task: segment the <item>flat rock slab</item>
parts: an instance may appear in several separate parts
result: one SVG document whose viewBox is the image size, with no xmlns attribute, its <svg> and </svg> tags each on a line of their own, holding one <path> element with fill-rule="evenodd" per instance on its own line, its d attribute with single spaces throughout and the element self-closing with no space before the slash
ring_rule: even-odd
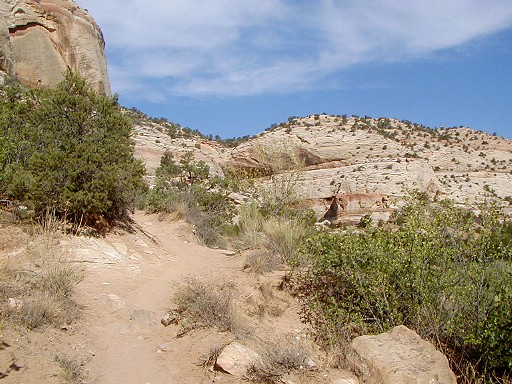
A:
<svg viewBox="0 0 512 384">
<path fill-rule="evenodd" d="M 351 344 L 348 357 L 349 361 L 364 383 L 371 384 L 457 384 L 456 377 L 449 367 L 448 361 L 445 355 L 435 349 L 431 343 L 424 340 L 415 332 L 404 326 L 397 326 L 389 332 L 374 336 L 361 336 L 354 339 Z"/>
<path fill-rule="evenodd" d="M 137 309 L 133 310 L 130 316 L 130 320 L 140 325 L 153 327 L 157 325 L 158 323 L 157 317 L 155 312 L 154 314 L 154 312 L 142 309 Z"/>
</svg>

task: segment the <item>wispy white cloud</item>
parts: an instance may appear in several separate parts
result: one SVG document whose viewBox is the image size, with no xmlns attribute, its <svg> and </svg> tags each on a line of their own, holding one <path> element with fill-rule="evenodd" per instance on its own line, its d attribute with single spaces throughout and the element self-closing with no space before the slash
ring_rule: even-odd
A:
<svg viewBox="0 0 512 384">
<path fill-rule="evenodd" d="M 441 50 L 455 48 L 481 37 L 512 27 L 512 2 L 508 0 L 319 0 L 314 2 L 299 0 L 108 0 L 77 0 L 78 4 L 90 11 L 103 30 L 109 51 L 109 63 L 113 86 L 115 91 L 148 97 L 164 99 L 170 95 L 216 95 L 221 96 L 244 95 L 314 88 L 328 76 L 362 63 L 409 60 L 431 55 Z"/>
</svg>

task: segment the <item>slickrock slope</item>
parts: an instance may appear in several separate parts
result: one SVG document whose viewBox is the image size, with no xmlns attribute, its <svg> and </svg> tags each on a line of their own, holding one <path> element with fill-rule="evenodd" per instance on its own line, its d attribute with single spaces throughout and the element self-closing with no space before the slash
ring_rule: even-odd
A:
<svg viewBox="0 0 512 384">
<path fill-rule="evenodd" d="M 193 152 L 195 159 L 205 161 L 210 168 L 211 173 L 217 175 L 224 175 L 222 167 L 229 158 L 230 149 L 224 148 L 220 143 L 210 140 L 205 139 L 195 134 L 184 134 L 181 129 L 176 124 L 163 122 L 159 123 L 146 118 L 138 118 L 130 114 L 134 123 L 134 128 L 132 132 L 132 137 L 135 143 L 135 155 L 144 161 L 147 170 L 150 177 L 155 174 L 155 170 L 159 166 L 161 157 L 167 149 L 174 154 L 175 159 L 180 159 L 186 152 Z M 169 129 L 178 131 L 178 134 L 169 134 Z"/>
<path fill-rule="evenodd" d="M 344 214 L 346 222 L 357 221 L 367 212 L 371 212 L 375 219 L 386 219 L 394 206 L 412 191 L 416 190 L 441 198 L 449 198 L 461 204 L 473 205 L 486 199 L 497 199 L 507 205 L 512 201 L 512 141 L 464 127 L 433 130 L 410 122 L 384 118 L 379 119 L 322 115 L 292 119 L 256 136 L 235 148 L 223 148 L 219 143 L 199 138 L 181 139 L 168 137 L 165 126 L 156 123 L 140 122 L 135 127 L 134 136 L 137 154 L 147 162 L 150 173 L 158 166 L 160 157 L 167 148 L 178 156 L 188 151 L 193 151 L 196 157 L 207 162 L 215 174 L 231 173 L 268 174 L 273 172 L 277 163 L 283 163 L 293 169 L 293 157 L 299 157 L 305 165 L 297 180 L 297 189 L 301 198 L 308 201 L 320 217 L 327 211 L 335 194 L 349 202 L 345 207 L 340 206 L 340 212 Z"/>
<path fill-rule="evenodd" d="M 297 154 L 304 162 L 306 167 L 299 183 L 303 198 L 316 200 L 319 213 L 330 204 L 331 200 L 325 201 L 322 208 L 317 202 L 339 193 L 357 203 L 347 207 L 347 211 L 360 210 L 382 210 L 382 205 L 376 205 L 374 195 L 383 195 L 391 202 L 399 200 L 413 190 L 452 199 L 460 203 L 471 205 L 486 198 L 507 199 L 512 200 L 512 141 L 464 127 L 434 130 L 405 121 L 383 118 L 379 119 L 322 115 L 314 115 L 309 117 L 290 119 L 289 123 L 284 123 L 235 148 L 228 163 L 229 167 L 244 168 L 254 171 L 272 167 L 268 160 L 281 156 L 284 148 Z"/>
<path fill-rule="evenodd" d="M 104 52 L 104 40 L 100 29 L 91 16 L 84 10 L 79 7 L 71 0 L 5 0 L 0 3 L 0 70 L 16 79 L 22 84 L 28 87 L 52 87 L 62 80 L 64 71 L 69 68 L 84 77 L 100 93 L 107 94 L 111 92 Z"/>
</svg>

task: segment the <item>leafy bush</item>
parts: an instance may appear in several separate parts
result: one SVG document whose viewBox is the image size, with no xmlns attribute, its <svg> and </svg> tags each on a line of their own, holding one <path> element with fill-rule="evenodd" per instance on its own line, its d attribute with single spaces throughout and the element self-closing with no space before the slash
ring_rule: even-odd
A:
<svg viewBox="0 0 512 384">
<path fill-rule="evenodd" d="M 53 90 L 40 90 L 24 91 L 20 88 L 0 89 L 0 193 L 34 208 L 39 215 L 50 208 L 58 214 L 77 220 L 91 214 L 114 218 L 124 215 L 126 209 L 131 207 L 136 197 L 145 186 L 142 179 L 144 168 L 141 162 L 134 159 L 132 144 L 130 139 L 131 123 L 120 111 L 116 98 L 101 96 L 92 91 L 78 75 L 68 72 L 64 80 Z"/>
<path fill-rule="evenodd" d="M 434 205 L 422 200 L 409 203 L 398 216 L 402 224 L 399 228 L 381 227 L 365 231 L 332 234 L 323 232 L 307 240 L 303 252 L 310 262 L 310 268 L 307 272 L 297 273 L 294 280 L 303 305 L 302 310 L 304 318 L 315 326 L 320 336 L 327 342 L 337 343 L 337 335 L 344 334 L 348 338 L 361 333 L 386 331 L 397 324 L 404 324 L 414 329 L 421 335 L 452 351 L 454 359 L 468 362 L 489 374 L 511 370 L 512 366 L 512 259 L 512 242 L 507 225 L 494 207 L 484 207 L 478 215 L 447 203 Z"/>
</svg>

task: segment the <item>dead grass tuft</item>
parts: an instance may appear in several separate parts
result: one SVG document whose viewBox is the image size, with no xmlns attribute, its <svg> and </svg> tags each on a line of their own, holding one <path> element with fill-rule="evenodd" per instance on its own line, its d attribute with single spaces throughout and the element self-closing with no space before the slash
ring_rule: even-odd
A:
<svg viewBox="0 0 512 384">
<path fill-rule="evenodd" d="M 209 369 L 213 368 L 215 366 L 217 359 L 227 344 L 222 344 L 224 345 L 220 345 L 210 348 L 209 352 L 201 357 L 198 365 L 204 368 Z"/>
<path fill-rule="evenodd" d="M 306 233 L 306 229 L 304 223 L 296 220 L 288 220 L 280 218 L 270 218 L 263 224 L 263 232 L 266 237 L 266 241 L 265 248 L 273 254 L 278 256 L 281 263 L 283 263 L 292 261 L 301 245 Z"/>
<path fill-rule="evenodd" d="M 196 328 L 207 327 L 213 327 L 222 332 L 229 331 L 238 337 L 242 337 L 246 335 L 248 330 L 233 303 L 236 295 L 235 287 L 230 283 L 202 282 L 194 278 L 187 278 L 184 283 L 177 291 L 173 300 L 181 315 L 181 319 L 180 323 L 185 332 Z"/>
<path fill-rule="evenodd" d="M 55 355 L 54 359 L 60 367 L 62 371 L 62 378 L 66 384 L 81 384 L 85 382 L 85 375 L 83 367 L 85 362 L 81 360 L 74 358 L 69 357 L 65 355 Z"/>
<path fill-rule="evenodd" d="M 290 304 L 284 299 L 275 293 L 271 283 L 265 282 L 263 283 L 259 283 L 256 287 L 256 291 L 247 297 L 245 301 L 248 305 L 246 312 L 252 317 L 256 317 L 260 319 L 264 318 L 267 315 L 274 317 L 281 317 Z"/>
<path fill-rule="evenodd" d="M 31 228 L 28 242 L 16 256 L 2 260 L 0 268 L 0 321 L 6 322 L 30 329 L 35 329 L 47 325 L 59 326 L 74 321 L 79 315 L 78 305 L 73 300 L 73 290 L 83 277 L 82 271 L 67 261 L 65 254 L 59 245 L 59 240 L 62 235 L 58 230 L 59 226 L 55 218 L 49 217 L 41 225 Z"/>
<path fill-rule="evenodd" d="M 281 338 L 276 341 L 265 343 L 259 351 L 260 356 L 260 360 L 253 364 L 248 371 L 246 378 L 252 382 L 269 384 L 280 383 L 283 375 L 293 372 L 300 372 L 305 373 L 316 368 L 315 363 L 310 359 L 309 355 L 311 351 L 304 341 L 303 341 L 290 336 Z"/>
<path fill-rule="evenodd" d="M 281 264 L 276 256 L 272 253 L 264 249 L 257 249 L 248 252 L 244 264 L 243 269 L 248 270 L 256 274 L 262 274 L 273 271 L 279 268 Z"/>
</svg>

